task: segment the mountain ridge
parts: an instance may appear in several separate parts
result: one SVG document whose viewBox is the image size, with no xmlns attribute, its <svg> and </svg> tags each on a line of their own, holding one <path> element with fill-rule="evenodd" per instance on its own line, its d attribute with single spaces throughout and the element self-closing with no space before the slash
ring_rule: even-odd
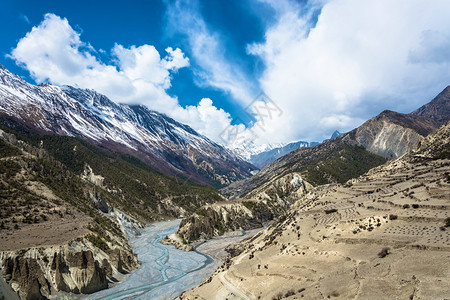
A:
<svg viewBox="0 0 450 300">
<path fill-rule="evenodd" d="M 62 135 L 79 136 L 93 143 L 110 149 L 114 151 L 133 155 L 163 172 L 168 174 L 191 179 L 198 183 L 212 185 L 218 187 L 226 185 L 233 181 L 250 176 L 255 167 L 245 161 L 228 150 L 204 137 L 188 126 L 180 123 L 164 115 L 151 110 L 141 105 L 116 104 L 105 96 L 91 90 L 85 90 L 67 86 L 59 87 L 48 84 L 32 85 L 2 67 L 0 71 L 0 113 L 9 117 L 15 118 L 40 132 L 49 132 Z"/>
<path fill-rule="evenodd" d="M 298 148 L 303 147 L 310 147 L 319 143 L 314 142 L 310 143 L 305 141 L 296 141 L 298 142 L 293 142 L 279 147 L 275 147 L 269 150 L 263 151 L 256 154 L 252 154 L 248 160 L 250 162 L 257 167 L 261 169 L 267 165 L 274 161 L 280 157 Z"/>
</svg>

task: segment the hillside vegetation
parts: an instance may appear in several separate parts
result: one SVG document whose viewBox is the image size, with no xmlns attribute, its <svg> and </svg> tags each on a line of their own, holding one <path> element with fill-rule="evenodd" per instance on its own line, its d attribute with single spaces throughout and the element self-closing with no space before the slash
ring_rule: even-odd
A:
<svg viewBox="0 0 450 300">
<path fill-rule="evenodd" d="M 65 200 L 85 198 L 89 198 L 81 192 L 88 181 L 95 186 L 93 190 L 111 206 L 119 208 L 144 222 L 170 217 L 178 217 L 184 213 L 193 211 L 203 204 L 221 200 L 219 193 L 213 188 L 192 183 L 190 181 L 164 175 L 133 157 L 109 152 L 92 145 L 82 139 L 64 136 L 31 134 L 25 131 L 20 132 L 4 127 L 0 127 L 15 136 L 17 146 L 29 151 L 38 158 L 27 162 L 30 168 L 37 173 L 40 181 L 54 190 Z M 2 141 L 0 145 L 2 156 L 8 153 L 12 155 L 17 154 L 18 149 Z M 69 187 L 60 182 L 66 182 L 74 187 Z"/>
</svg>

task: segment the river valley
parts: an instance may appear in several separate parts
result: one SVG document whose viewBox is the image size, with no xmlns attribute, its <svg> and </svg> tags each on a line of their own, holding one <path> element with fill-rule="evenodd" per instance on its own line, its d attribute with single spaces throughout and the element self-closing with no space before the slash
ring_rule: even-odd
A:
<svg viewBox="0 0 450 300">
<path fill-rule="evenodd" d="M 222 237 L 208 241 L 197 246 L 194 251 L 187 252 L 179 250 L 171 245 L 163 245 L 158 242 L 165 237 L 174 233 L 178 228 L 180 220 L 174 220 L 151 224 L 146 227 L 140 235 L 131 238 L 130 242 L 141 264 L 140 268 L 134 272 L 125 276 L 121 282 L 111 288 L 86 296 L 84 299 L 102 299 L 106 300 L 113 299 L 173 299 L 183 292 L 196 286 L 211 275 L 221 263 L 221 259 L 226 256 L 225 247 L 255 234 L 259 230 L 233 232 Z"/>
</svg>

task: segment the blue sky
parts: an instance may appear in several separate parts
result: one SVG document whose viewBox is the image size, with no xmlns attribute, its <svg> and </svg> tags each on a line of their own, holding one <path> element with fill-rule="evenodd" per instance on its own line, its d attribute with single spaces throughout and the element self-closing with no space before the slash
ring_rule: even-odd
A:
<svg viewBox="0 0 450 300">
<path fill-rule="evenodd" d="M 240 145 L 238 141 L 262 143 L 302 140 L 321 140 L 329 137 L 334 130 L 345 131 L 350 130 L 385 109 L 409 112 L 430 100 L 450 83 L 450 34 L 449 1 L 425 1 L 353 0 L 328 1 L 322 0 L 298 1 L 283 0 L 203 1 L 188 0 L 170 1 L 39 1 L 5 0 L 0 2 L 0 63 L 30 82 L 39 83 L 44 81 L 59 85 L 66 84 L 98 90 L 117 102 L 144 104 L 189 125 L 219 143 Z M 278 110 L 276 114 L 264 109 L 264 101 L 254 101 L 261 91 L 265 92 Z M 238 132 L 241 138 L 233 141 L 225 133 Z M 248 111 L 255 113 L 249 118 Z"/>
<path fill-rule="evenodd" d="M 1 2 L 0 34 L 1 38 L 0 43 L 1 51 L 0 62 L 9 69 L 22 76 L 31 82 L 35 82 L 26 69 L 17 66 L 15 61 L 6 57 L 26 33 L 41 22 L 45 13 L 52 13 L 61 17 L 67 18 L 74 29 L 82 33 L 82 39 L 90 44 L 96 49 L 103 49 L 109 51 L 116 43 L 126 46 L 149 44 L 154 46 L 161 53 L 168 46 L 183 48 L 183 36 L 168 30 L 166 11 L 167 4 L 163 1 L 157 0 L 150 1 L 138 0 L 125 4 L 120 1 L 41 1 L 7 0 Z M 247 13 L 251 6 L 249 2 L 241 1 L 204 1 L 199 7 L 211 26 L 224 37 L 224 41 L 230 56 L 239 58 L 245 56 L 245 46 L 248 41 L 262 40 L 264 32 L 262 21 L 254 14 Z M 182 105 L 197 104 L 201 98 L 210 97 L 216 99 L 217 106 L 231 112 L 239 111 L 241 107 L 229 99 L 225 92 L 207 86 L 197 87 L 192 69 L 181 69 L 174 76 L 171 88 L 167 91 L 171 95 L 180 95 L 179 100 Z M 257 58 L 251 57 L 239 61 L 251 78 L 256 78 L 254 72 L 258 72 L 258 65 Z M 245 19 L 245 26 L 246 30 L 242 30 L 242 23 L 234 22 L 230 15 L 234 18 Z M 111 56 L 99 54 L 99 58 L 105 61 L 111 60 Z M 186 53 L 189 54 L 189 48 L 185 48 Z M 246 114 L 240 114 L 244 119 Z"/>
</svg>

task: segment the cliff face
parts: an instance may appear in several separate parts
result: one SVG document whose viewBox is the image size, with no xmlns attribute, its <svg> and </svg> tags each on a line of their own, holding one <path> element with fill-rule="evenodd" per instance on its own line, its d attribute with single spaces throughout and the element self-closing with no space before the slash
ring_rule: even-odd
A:
<svg viewBox="0 0 450 300">
<path fill-rule="evenodd" d="M 410 151 L 416 147 L 423 137 L 435 131 L 441 125 L 441 122 L 433 119 L 418 115 L 406 114 L 402 114 L 391 111 L 383 111 L 381 114 L 369 120 L 359 127 L 345 135 L 344 141 L 362 146 L 369 151 L 375 154 L 388 158 L 397 158 Z"/>
<path fill-rule="evenodd" d="M 85 238 L 80 238 L 61 246 L 34 248 L 25 250 L 1 252 L 0 257 L 3 277 L 19 295 L 23 299 L 45 299 L 60 291 L 68 292 L 77 294 L 81 293 L 88 294 L 107 288 L 108 282 L 115 281 L 118 274 L 126 274 L 138 266 L 137 258 L 129 248 L 117 247 L 107 253 L 97 248 Z"/>
<path fill-rule="evenodd" d="M 413 130 L 391 122 L 385 119 L 380 119 L 376 120 L 371 120 L 355 130 L 354 136 L 350 135 L 346 136 L 346 140 L 362 146 L 369 151 L 378 155 L 388 158 L 397 158 L 414 148 L 423 138 L 420 134 Z"/>
<path fill-rule="evenodd" d="M 180 224 L 179 230 L 177 232 L 184 242 L 191 242 L 200 239 L 208 239 L 214 236 L 218 236 L 223 234 L 227 231 L 232 231 L 241 229 L 246 230 L 262 227 L 263 223 L 273 219 L 273 214 L 264 209 L 252 209 L 245 204 L 236 202 L 238 203 L 221 204 L 209 206 L 205 206 L 198 210 L 197 213 L 183 220 Z"/>
</svg>

